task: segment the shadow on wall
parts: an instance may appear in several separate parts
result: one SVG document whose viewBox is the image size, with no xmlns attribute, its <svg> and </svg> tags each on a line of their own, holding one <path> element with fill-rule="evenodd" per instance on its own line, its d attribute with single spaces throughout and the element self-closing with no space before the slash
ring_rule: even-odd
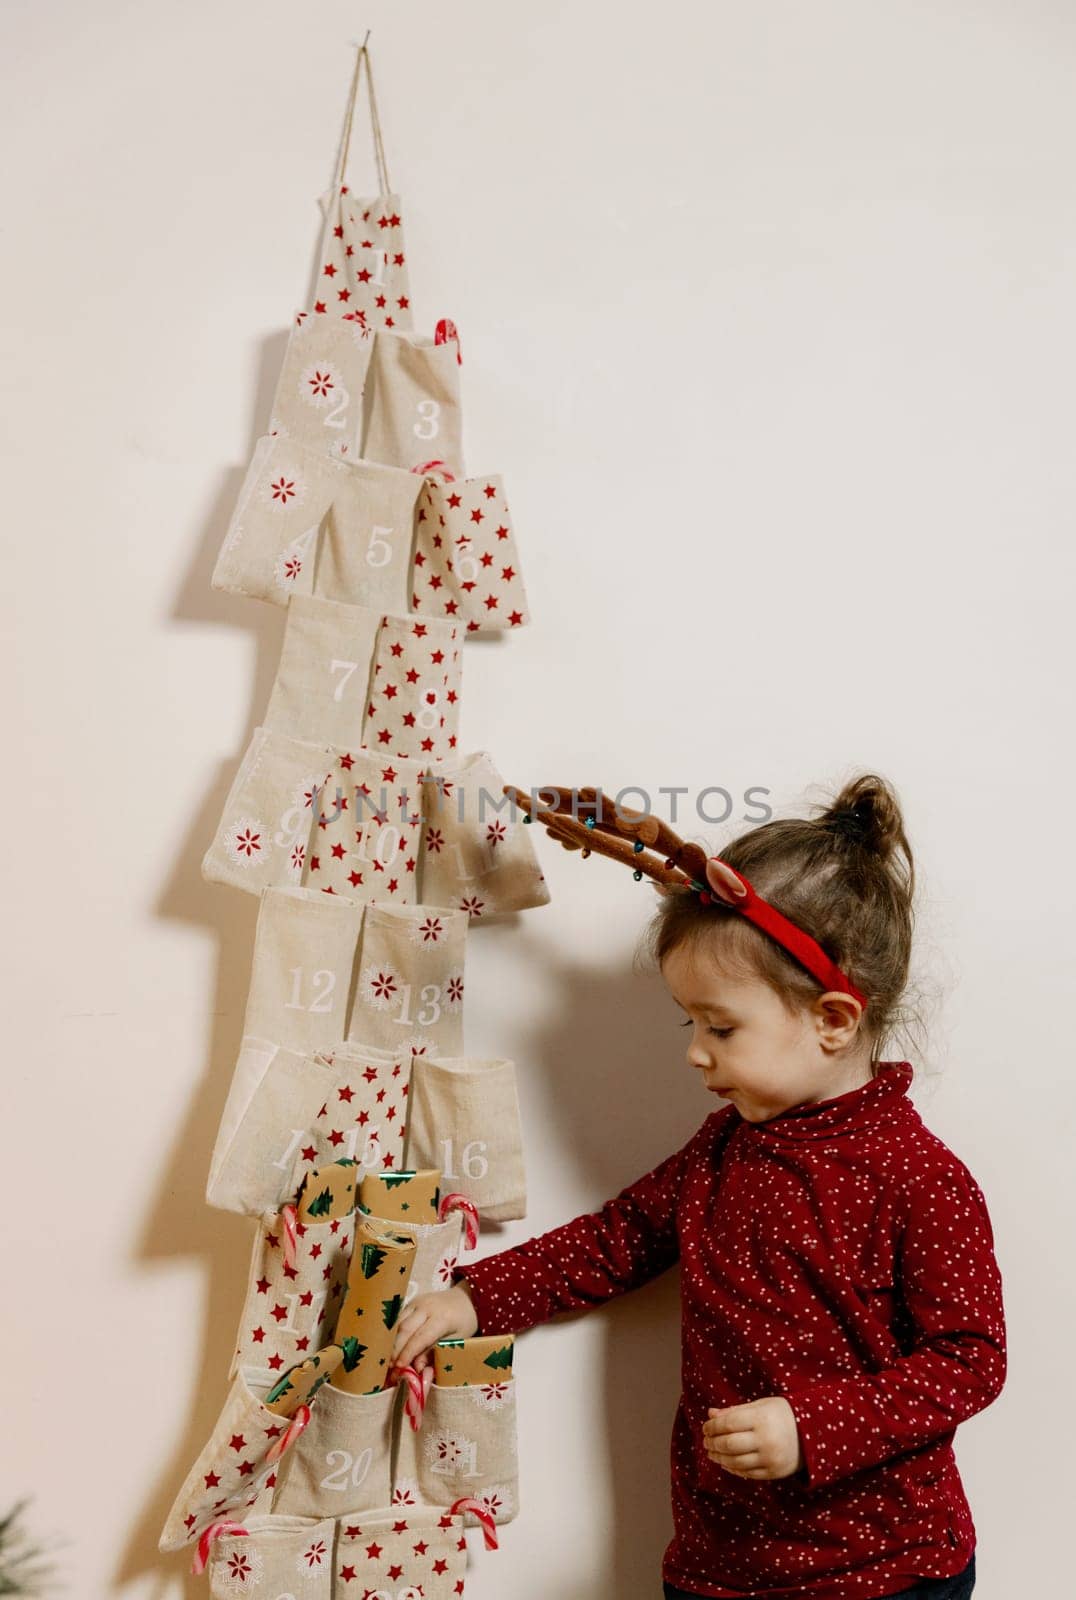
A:
<svg viewBox="0 0 1076 1600">
<path fill-rule="evenodd" d="M 530 1098 L 536 1090 L 548 1099 L 547 1119 L 561 1148 L 576 1163 L 587 1209 L 595 1209 L 683 1145 L 708 1115 L 726 1103 L 703 1091 L 698 1076 L 684 1061 L 684 1040 L 676 1028 L 676 1013 L 657 976 L 556 963 L 554 959 L 555 990 L 547 1025 L 530 1041 L 521 1068 Z M 558 1600 L 616 1600 L 660 1594 L 661 1557 L 671 1535 L 669 1442 L 679 1391 L 679 1273 L 675 1270 L 599 1309 L 604 1331 L 600 1380 L 606 1477 L 613 1506 L 599 1588 L 589 1575 L 577 1590 L 558 1586 Z M 549 966 L 550 946 L 524 931 L 521 964 Z M 574 1508 L 569 1503 L 558 1509 L 567 1542 L 587 1542 L 586 1505 L 578 1508 L 579 1529 L 570 1529 Z M 541 1168 L 528 1154 L 528 1175 L 532 1189 L 542 1182 Z M 526 1517 L 527 1454 L 521 1448 L 521 1497 Z M 520 1600 L 545 1600 L 545 1590 L 520 1590 Z M 557 1338 L 556 1323 L 542 1336 Z"/>
<path fill-rule="evenodd" d="M 218 623 L 251 633 L 255 656 L 249 715 L 234 756 L 223 763 L 192 824 L 154 909 L 161 918 L 201 925 L 217 940 L 217 964 L 203 1080 L 193 1088 L 187 1116 L 162 1164 L 160 1186 L 150 1202 L 147 1223 L 134 1251 L 140 1263 L 197 1257 L 204 1263 L 205 1289 L 201 1348 L 193 1375 L 162 1375 L 162 1383 L 191 1395 L 187 1423 L 173 1454 L 147 1492 L 146 1503 L 119 1562 L 114 1581 L 116 1588 L 149 1575 L 153 1600 L 182 1593 L 192 1600 L 205 1600 L 206 1582 L 189 1574 L 189 1557 L 160 1555 L 158 1539 L 171 1503 L 219 1416 L 246 1286 L 251 1240 L 249 1219 L 208 1209 L 204 1194 L 211 1152 L 241 1039 L 258 902 L 256 897 L 204 882 L 200 862 L 214 835 L 238 761 L 269 697 L 279 655 L 285 615 L 280 608 L 212 591 L 210 579 L 247 468 L 226 473 L 200 536 L 198 549 L 171 616 L 178 622 Z M 288 334 L 282 332 L 263 341 L 258 350 L 258 376 L 250 432 L 250 447 L 267 425 Z"/>
</svg>

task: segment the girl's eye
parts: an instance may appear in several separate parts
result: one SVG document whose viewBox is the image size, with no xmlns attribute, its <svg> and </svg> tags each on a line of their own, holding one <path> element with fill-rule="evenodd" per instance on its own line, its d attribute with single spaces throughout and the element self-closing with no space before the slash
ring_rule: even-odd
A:
<svg viewBox="0 0 1076 1600">
<path fill-rule="evenodd" d="M 718 1037 L 725 1038 L 731 1035 L 734 1030 L 731 1026 L 721 1027 L 711 1026 L 708 1031 Z"/>
<path fill-rule="evenodd" d="M 678 1024 L 680 1026 L 685 1028 L 693 1026 L 693 1022 L 689 1017 Z"/>
</svg>

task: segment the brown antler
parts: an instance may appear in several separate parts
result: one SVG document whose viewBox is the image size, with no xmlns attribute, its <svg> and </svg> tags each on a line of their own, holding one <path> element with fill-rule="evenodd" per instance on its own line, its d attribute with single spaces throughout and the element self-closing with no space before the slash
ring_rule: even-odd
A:
<svg viewBox="0 0 1076 1600">
<path fill-rule="evenodd" d="M 706 882 L 706 853 L 701 847 L 681 839 L 670 825 L 648 813 L 613 804 L 601 791 L 593 788 L 568 789 L 546 784 L 528 792 L 506 784 L 503 791 L 530 819 L 539 821 L 565 849 L 599 853 L 633 867 L 638 876 L 647 876 L 664 889 L 686 889 Z"/>
</svg>

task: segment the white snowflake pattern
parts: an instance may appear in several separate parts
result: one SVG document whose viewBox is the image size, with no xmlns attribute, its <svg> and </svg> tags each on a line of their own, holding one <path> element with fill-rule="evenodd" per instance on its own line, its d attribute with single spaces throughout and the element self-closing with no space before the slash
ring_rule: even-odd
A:
<svg viewBox="0 0 1076 1600">
<path fill-rule="evenodd" d="M 470 1386 L 465 1390 L 478 1408 L 489 1411 L 498 1411 L 511 1404 L 514 1398 L 514 1380 L 509 1379 L 486 1384 Z"/>
<path fill-rule="evenodd" d="M 231 857 L 240 865 L 248 867 L 264 859 L 267 853 L 269 840 L 266 826 L 260 820 L 248 817 L 240 817 L 231 824 L 224 836 L 225 847 Z"/>
<path fill-rule="evenodd" d="M 442 1004 L 445 1010 L 455 1012 L 462 1006 L 464 993 L 464 978 L 462 973 L 454 973 L 447 976 L 442 991 Z"/>
<path fill-rule="evenodd" d="M 423 1055 L 430 1059 L 440 1054 L 435 1040 L 426 1038 L 421 1035 L 412 1035 L 403 1041 L 402 1049 L 410 1055 Z"/>
<path fill-rule="evenodd" d="M 342 386 L 331 365 L 323 362 L 317 362 L 304 369 L 299 380 L 299 394 L 304 401 L 318 409 L 324 409 L 335 403 L 339 398 Z"/>
<path fill-rule="evenodd" d="M 410 937 L 413 942 L 419 945 L 427 945 L 439 943 L 445 931 L 444 919 L 434 915 L 426 915 L 420 920 L 414 918 L 410 923 Z"/>
<path fill-rule="evenodd" d="M 216 1559 L 213 1564 L 213 1585 L 215 1594 L 227 1595 L 247 1593 L 259 1584 L 263 1568 L 263 1558 L 253 1541 L 244 1541 L 241 1548 L 234 1549 L 221 1559 Z"/>
<path fill-rule="evenodd" d="M 305 492 L 305 484 L 300 474 L 293 469 L 277 467 L 266 479 L 264 487 L 264 495 L 270 505 L 281 510 L 288 509 L 302 502 Z"/>
<path fill-rule="evenodd" d="M 379 1011 L 392 1010 L 399 1000 L 400 981 L 397 975 L 389 969 L 370 966 L 363 968 L 360 978 L 359 993 L 364 1002 L 374 1010 Z"/>
<path fill-rule="evenodd" d="M 274 566 L 274 578 L 277 586 L 286 589 L 294 587 L 302 575 L 304 564 L 304 556 L 295 546 L 289 545 L 277 556 Z"/>
<path fill-rule="evenodd" d="M 478 896 L 474 894 L 466 894 L 461 896 L 457 908 L 466 912 L 471 916 L 476 918 L 481 916 L 485 908 L 485 902 Z"/>
<path fill-rule="evenodd" d="M 317 1539 L 302 1551 L 297 1559 L 297 1567 L 300 1572 L 305 1573 L 322 1568 L 328 1556 L 328 1549 L 324 1540 Z"/>
<path fill-rule="evenodd" d="M 413 1506 L 419 1504 L 419 1487 L 417 1481 L 400 1477 L 396 1482 L 392 1492 L 391 1505 Z"/>
<path fill-rule="evenodd" d="M 499 820 L 495 820 L 488 825 L 486 832 L 486 841 L 491 848 L 504 841 L 507 835 L 507 829 L 505 823 Z"/>
<path fill-rule="evenodd" d="M 473 1497 L 496 1520 L 508 1520 L 514 1512 L 514 1497 L 508 1486 L 500 1484 L 490 1486 Z"/>
<path fill-rule="evenodd" d="M 297 878 L 301 877 L 306 853 L 305 846 L 299 842 L 295 842 L 289 852 L 288 867 L 292 875 Z"/>
<path fill-rule="evenodd" d="M 424 1449 L 426 1458 L 435 1474 L 448 1475 L 461 1467 L 470 1473 L 476 1470 L 477 1448 L 476 1442 L 458 1434 L 434 1434 L 425 1441 Z"/>
</svg>

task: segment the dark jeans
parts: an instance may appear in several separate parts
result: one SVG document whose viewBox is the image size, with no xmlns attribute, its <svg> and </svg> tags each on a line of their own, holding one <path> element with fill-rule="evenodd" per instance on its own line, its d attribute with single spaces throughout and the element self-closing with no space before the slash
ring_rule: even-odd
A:
<svg viewBox="0 0 1076 1600">
<path fill-rule="evenodd" d="M 960 1573 L 948 1578 L 937 1579 L 925 1578 L 908 1588 L 886 1598 L 886 1600 L 970 1600 L 975 1585 L 975 1555 L 973 1554 L 967 1567 Z M 663 1585 L 665 1600 L 699 1600 L 698 1596 L 676 1588 L 668 1584 Z"/>
</svg>

